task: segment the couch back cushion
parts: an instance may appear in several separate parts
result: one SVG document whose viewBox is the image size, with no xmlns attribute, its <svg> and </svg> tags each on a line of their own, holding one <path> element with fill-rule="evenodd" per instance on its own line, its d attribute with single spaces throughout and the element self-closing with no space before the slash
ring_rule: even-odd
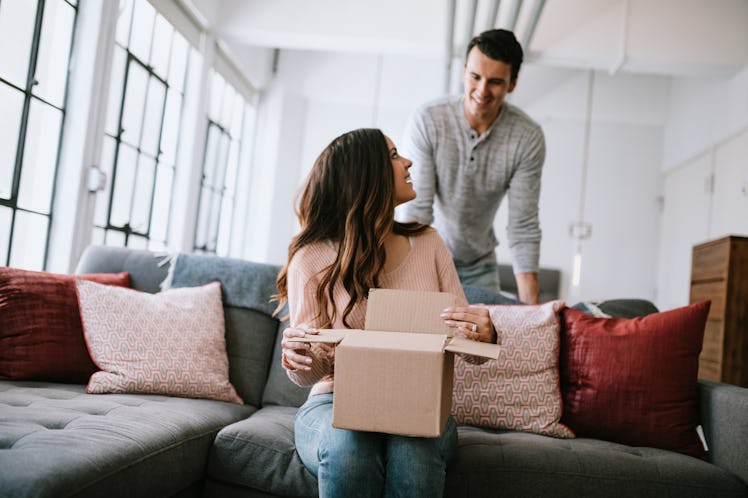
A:
<svg viewBox="0 0 748 498">
<path fill-rule="evenodd" d="M 229 379 L 247 405 L 260 407 L 280 322 L 271 316 L 275 305 L 269 302 L 271 296 L 276 290 L 275 280 L 280 267 L 274 265 L 260 264 L 243 260 L 206 255 L 167 255 L 134 249 L 91 246 L 84 253 L 78 266 L 78 272 L 117 272 L 127 267 L 132 277 L 132 287 L 153 293 L 167 287 L 196 287 L 218 280 L 221 284 L 224 309 L 226 346 L 229 362 Z"/>
</svg>

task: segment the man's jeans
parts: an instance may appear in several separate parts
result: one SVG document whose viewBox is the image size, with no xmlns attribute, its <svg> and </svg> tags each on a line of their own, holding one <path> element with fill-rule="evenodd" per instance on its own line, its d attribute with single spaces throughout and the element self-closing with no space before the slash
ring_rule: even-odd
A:
<svg viewBox="0 0 748 498">
<path fill-rule="evenodd" d="M 493 252 L 487 256 L 480 259 L 474 263 L 468 266 L 456 266 L 457 272 L 460 280 L 463 286 L 471 286 L 480 288 L 494 292 L 500 292 L 500 287 L 499 268 Z"/>
<path fill-rule="evenodd" d="M 457 432 L 454 420 L 450 416 L 442 436 L 435 438 L 421 438 L 333 428 L 331 424 L 333 393 L 311 396 L 297 413 L 295 420 L 295 442 L 297 451 L 307 469 L 318 478 L 320 498 L 379 497 L 411 497 L 437 498 L 442 496 L 447 465 L 457 450 Z"/>
</svg>

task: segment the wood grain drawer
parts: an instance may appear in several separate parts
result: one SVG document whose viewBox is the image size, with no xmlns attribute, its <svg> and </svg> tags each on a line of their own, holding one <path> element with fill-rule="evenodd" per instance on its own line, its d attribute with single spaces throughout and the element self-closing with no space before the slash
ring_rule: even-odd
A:
<svg viewBox="0 0 748 498">
<path fill-rule="evenodd" d="M 728 267 L 728 259 L 730 244 L 728 239 L 722 239 L 695 246 L 692 253 L 692 264 L 691 281 L 696 282 L 715 279 L 726 279 Z"/>
<path fill-rule="evenodd" d="M 719 364 L 715 362 L 703 359 L 700 359 L 699 366 L 698 377 L 704 379 L 716 381 L 721 381 L 721 373 Z"/>
<path fill-rule="evenodd" d="M 722 320 L 725 312 L 725 307 L 726 281 L 718 281 L 712 282 L 692 283 L 690 291 L 690 302 L 693 303 L 704 300 L 711 300 L 711 304 L 709 312 L 708 318 L 714 320 Z"/>
<path fill-rule="evenodd" d="M 720 320 L 707 320 L 704 335 L 702 350 L 700 358 L 718 363 L 722 361 L 724 330 L 724 322 Z"/>
</svg>

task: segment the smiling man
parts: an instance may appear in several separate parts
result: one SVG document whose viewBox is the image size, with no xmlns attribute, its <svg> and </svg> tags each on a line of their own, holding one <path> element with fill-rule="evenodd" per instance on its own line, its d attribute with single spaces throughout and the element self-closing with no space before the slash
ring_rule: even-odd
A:
<svg viewBox="0 0 748 498">
<path fill-rule="evenodd" d="M 413 160 L 412 175 L 417 198 L 405 205 L 405 219 L 435 225 L 451 251 L 462 283 L 495 291 L 500 289 L 498 266 L 495 251 L 498 241 L 493 229 L 494 218 L 505 196 L 509 207 L 507 234 L 520 301 L 537 304 L 539 294 L 537 277 L 541 236 L 538 208 L 542 168 L 545 157 L 545 140 L 540 126 L 519 109 L 504 100 L 515 89 L 524 52 L 512 32 L 505 30 L 489 30 L 473 38 L 469 44 L 462 78 L 464 95 L 445 97 L 421 106 L 411 119 L 406 130 L 404 154 Z"/>
</svg>

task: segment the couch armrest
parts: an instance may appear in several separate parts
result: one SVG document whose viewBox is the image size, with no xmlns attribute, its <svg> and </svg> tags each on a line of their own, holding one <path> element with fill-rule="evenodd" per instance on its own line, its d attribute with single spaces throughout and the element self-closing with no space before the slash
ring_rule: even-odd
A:
<svg viewBox="0 0 748 498">
<path fill-rule="evenodd" d="M 709 460 L 718 466 L 732 472 L 748 485 L 748 422 L 748 388 L 699 379 L 701 420 L 705 438 L 709 447 Z"/>
</svg>

